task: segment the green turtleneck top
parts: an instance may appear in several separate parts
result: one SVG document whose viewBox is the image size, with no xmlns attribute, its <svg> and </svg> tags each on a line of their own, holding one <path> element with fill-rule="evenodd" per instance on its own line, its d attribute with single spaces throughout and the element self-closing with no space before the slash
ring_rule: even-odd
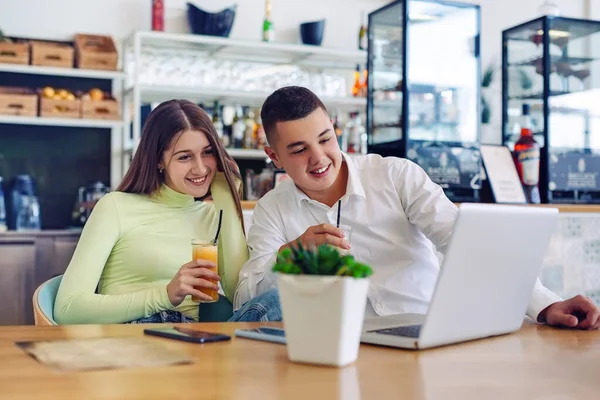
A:
<svg viewBox="0 0 600 400">
<path fill-rule="evenodd" d="M 108 193 L 97 203 L 84 228 L 71 261 L 66 270 L 56 297 L 54 312 L 55 321 L 60 324 L 100 324 L 121 323 L 143 318 L 164 310 L 178 311 L 197 321 L 199 306 L 188 296 L 177 308 L 172 305 L 168 297 L 166 287 L 183 264 L 190 262 L 192 257 L 191 239 L 214 236 L 217 230 L 219 209 L 223 209 L 223 218 L 219 241 L 219 254 L 218 271 L 221 278 L 220 284 L 226 297 L 232 302 L 238 281 L 239 271 L 248 257 L 245 235 L 230 190 L 222 173 L 217 173 L 211 187 L 213 203 L 195 201 L 193 197 L 176 192 L 164 184 L 156 194 L 150 196 L 118 192 Z"/>
</svg>

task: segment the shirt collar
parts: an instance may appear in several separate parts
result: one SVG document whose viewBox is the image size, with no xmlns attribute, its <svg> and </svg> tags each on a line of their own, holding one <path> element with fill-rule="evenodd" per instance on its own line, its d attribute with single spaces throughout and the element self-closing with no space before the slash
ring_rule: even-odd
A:
<svg viewBox="0 0 600 400">
<path fill-rule="evenodd" d="M 342 155 L 347 164 L 348 168 L 348 182 L 346 192 L 346 196 L 351 196 L 355 195 L 366 199 L 366 195 L 360 178 L 358 170 L 352 158 L 346 153 L 342 152 Z"/>
<path fill-rule="evenodd" d="M 358 171 L 352 159 L 348 154 L 341 152 L 342 154 L 343 161 L 346 162 L 348 170 L 348 180 L 346 189 L 346 193 L 343 197 L 359 196 L 366 199 L 366 195 L 358 173 Z M 306 201 L 310 202 L 314 200 L 311 199 L 290 180 L 289 180 L 293 187 L 293 191 L 296 202 Z"/>
</svg>

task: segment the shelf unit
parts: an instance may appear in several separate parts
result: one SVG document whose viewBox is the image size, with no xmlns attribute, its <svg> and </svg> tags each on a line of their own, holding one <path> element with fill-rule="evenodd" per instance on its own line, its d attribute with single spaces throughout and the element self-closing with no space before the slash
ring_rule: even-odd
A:
<svg viewBox="0 0 600 400">
<path fill-rule="evenodd" d="M 352 51 L 297 44 L 269 43 L 255 41 L 239 40 L 211 36 L 147 31 L 136 31 L 124 41 L 125 47 L 132 47 L 135 51 L 143 46 L 185 50 L 204 53 L 211 57 L 249 60 L 249 56 L 253 60 L 278 64 L 290 64 L 331 68 L 354 68 L 357 63 L 364 63 L 366 59 L 366 52 L 360 50 Z"/>
<path fill-rule="evenodd" d="M 0 124 L 32 126 L 51 126 L 73 128 L 92 128 L 109 130 L 111 135 L 111 168 L 110 185 L 115 188 L 121 180 L 126 168 L 129 155 L 125 149 L 124 120 L 95 120 L 75 118 L 57 118 L 33 116 L 22 116 L 0 115 Z M 81 79 L 107 80 L 111 82 L 113 96 L 122 103 L 123 86 L 126 76 L 123 71 L 113 71 L 39 66 L 15 64 L 0 64 L 0 73 L 35 75 Z"/>
<path fill-rule="evenodd" d="M 509 97 L 509 100 L 543 100 L 544 98 L 544 93 L 542 92 L 536 92 L 538 93 L 534 93 L 523 95 L 513 96 Z M 557 91 L 551 90 L 550 90 L 548 94 L 549 97 L 554 97 L 567 95 L 574 92 Z"/>
<path fill-rule="evenodd" d="M 161 102 L 172 99 L 176 97 L 184 97 L 188 100 L 193 101 L 198 103 L 217 100 L 222 104 L 231 104 L 242 103 L 250 106 L 257 107 L 261 105 L 270 93 L 264 92 L 237 91 L 215 88 L 202 88 L 200 92 L 196 87 L 169 86 L 163 85 L 139 85 L 138 87 L 142 100 L 146 102 Z M 321 100 L 330 108 L 338 108 L 353 110 L 357 108 L 364 108 L 366 105 L 366 98 L 358 97 L 330 97 L 320 96 Z M 127 90 L 125 94 L 130 95 L 134 89 L 133 87 Z"/>
<path fill-rule="evenodd" d="M 217 100 L 222 104 L 242 104 L 259 107 L 270 93 L 264 92 L 235 91 L 221 87 L 186 87 L 165 82 L 159 85 L 149 84 L 140 81 L 139 61 L 143 50 L 147 48 L 177 50 L 187 54 L 194 54 L 213 59 L 233 60 L 284 65 L 290 64 L 312 68 L 353 70 L 357 64 L 365 64 L 367 55 L 365 51 L 350 51 L 295 44 L 268 43 L 199 35 L 144 31 L 136 31 L 124 41 L 124 64 L 127 68 L 131 59 L 134 69 L 124 71 L 131 78 L 126 80 L 125 98 L 123 112 L 125 121 L 126 137 L 132 139 L 126 141 L 125 148 L 133 154 L 138 145 L 141 133 L 141 118 L 131 116 L 131 110 L 137 111 L 143 103 L 160 102 L 175 98 L 182 98 L 199 103 Z M 342 97 L 320 97 L 328 108 L 340 110 L 364 110 L 366 106 L 366 98 Z M 228 149 L 232 157 L 239 159 L 267 159 L 266 155 L 262 150 Z"/>
<path fill-rule="evenodd" d="M 87 119 L 65 118 L 38 117 L 22 116 L 0 115 L 0 124 L 11 124 L 26 125 L 47 126 L 71 127 L 90 128 L 95 128 L 116 129 L 123 128 L 123 121 L 107 120 L 95 120 Z"/>
<path fill-rule="evenodd" d="M 600 203 L 600 181 L 596 172 L 600 170 L 600 146 L 597 141 L 600 116 L 600 89 L 597 78 L 600 56 L 596 42 L 600 35 L 600 21 L 545 15 L 505 29 L 502 33 L 502 133 L 503 143 L 513 150 L 517 138 L 515 134 L 523 119 L 522 112 L 524 104 L 529 106 L 529 119 L 535 132 L 534 137 L 539 146 L 539 166 L 537 188 L 525 187 L 526 194 L 532 198 L 528 201 L 538 201 L 542 203 Z"/>
<path fill-rule="evenodd" d="M 227 149 L 227 151 L 231 157 L 241 159 L 248 159 L 259 160 L 268 158 L 264 150 L 254 149 L 237 149 L 233 148 L 231 149 Z"/>
<path fill-rule="evenodd" d="M 481 28 L 480 6 L 450 1 L 424 0 L 395 0 L 368 14 L 368 97 L 366 127 L 368 153 L 406 158 L 420 165 L 435 183 L 439 184 L 449 199 L 456 202 L 479 201 L 481 188 L 479 138 L 481 61 L 479 49 Z M 468 42 L 470 50 L 466 51 L 459 46 Z M 439 72 L 438 65 L 443 65 L 448 74 Z"/>
<path fill-rule="evenodd" d="M 571 65 L 577 65 L 582 63 L 586 63 L 598 60 L 592 57 L 574 57 L 570 56 L 566 57 L 553 54 L 550 57 L 550 63 L 563 63 Z M 531 58 L 526 60 L 515 62 L 507 63 L 508 67 L 525 66 L 535 66 L 544 61 L 542 55 L 537 57 Z"/>
<path fill-rule="evenodd" d="M 121 71 L 114 71 L 94 70 L 74 68 L 70 68 L 50 67 L 29 65 L 9 64 L 0 64 L 0 73 L 8 73 L 29 74 L 40 75 L 59 76 L 79 78 L 101 79 L 114 80 L 121 80 L 125 78 L 125 74 Z"/>
<path fill-rule="evenodd" d="M 219 100 L 221 104 L 243 104 L 258 107 L 270 93 L 261 91 L 252 92 L 231 90 L 220 87 L 184 87 L 165 82 L 160 85 L 151 85 L 140 82 L 136 61 L 140 59 L 141 51 L 146 48 L 175 50 L 188 53 L 201 54 L 212 59 L 237 60 L 285 65 L 290 64 L 312 68 L 353 70 L 356 64 L 365 64 L 367 55 L 365 51 L 342 50 L 295 44 L 267 43 L 199 35 L 144 31 L 136 31 L 125 40 L 122 55 L 123 65 L 127 66 L 128 57 L 133 57 L 135 66 L 133 71 L 110 71 L 9 64 L 0 64 L 0 73 L 6 73 L 70 77 L 78 79 L 99 79 L 112 81 L 112 93 L 122 104 L 123 121 L 11 116 L 0 115 L 0 124 L 39 126 L 56 126 L 72 128 L 89 128 L 110 129 L 112 142 L 111 169 L 111 186 L 116 186 L 128 168 L 141 134 L 141 120 L 132 116 L 132 109 L 137 113 L 142 103 L 160 102 L 174 98 L 183 98 L 200 103 Z M 329 109 L 346 111 L 365 110 L 366 98 L 320 96 Z M 229 153 L 236 159 L 266 160 L 267 156 L 262 150 L 228 149 Z M 391 107 L 396 106 L 394 101 L 384 101 Z"/>
</svg>

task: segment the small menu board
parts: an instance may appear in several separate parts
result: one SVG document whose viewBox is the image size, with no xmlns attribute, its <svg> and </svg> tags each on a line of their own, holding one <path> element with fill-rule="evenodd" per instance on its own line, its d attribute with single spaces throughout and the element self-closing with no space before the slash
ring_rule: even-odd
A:
<svg viewBox="0 0 600 400">
<path fill-rule="evenodd" d="M 491 145 L 480 145 L 481 153 L 487 177 L 489 181 L 494 197 L 496 203 L 500 203 L 523 204 L 527 203 L 525 195 L 509 148 L 505 146 Z"/>
</svg>

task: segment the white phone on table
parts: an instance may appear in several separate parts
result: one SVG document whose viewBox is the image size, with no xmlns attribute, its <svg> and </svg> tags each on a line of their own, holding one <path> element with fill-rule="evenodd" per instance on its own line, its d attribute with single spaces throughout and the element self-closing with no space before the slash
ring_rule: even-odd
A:
<svg viewBox="0 0 600 400">
<path fill-rule="evenodd" d="M 234 333 L 236 337 L 240 337 L 250 339 L 265 341 L 283 344 L 286 344 L 285 331 L 282 329 L 264 326 L 253 329 L 236 329 Z"/>
</svg>

